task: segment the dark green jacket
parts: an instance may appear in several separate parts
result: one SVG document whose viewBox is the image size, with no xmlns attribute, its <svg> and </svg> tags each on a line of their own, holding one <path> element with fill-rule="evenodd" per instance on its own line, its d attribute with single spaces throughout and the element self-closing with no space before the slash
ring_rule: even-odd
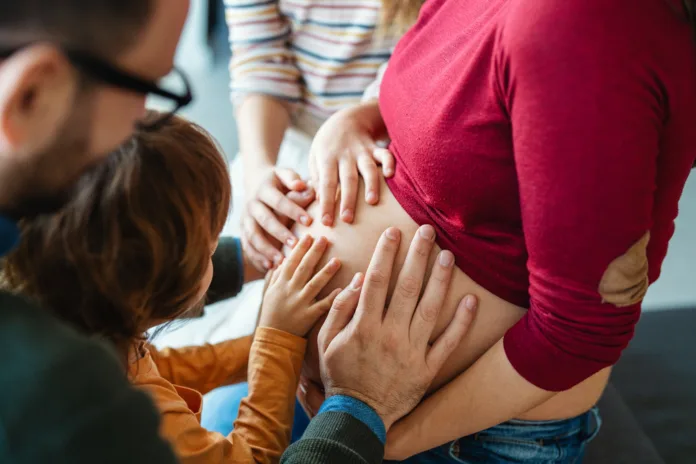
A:
<svg viewBox="0 0 696 464">
<path fill-rule="evenodd" d="M 0 292 L 0 462 L 11 464 L 70 464 L 175 463 L 176 459 L 168 444 L 158 435 L 159 415 L 146 394 L 131 387 L 115 355 L 103 344 L 80 335 L 58 322 L 46 312 L 20 298 Z"/>
</svg>

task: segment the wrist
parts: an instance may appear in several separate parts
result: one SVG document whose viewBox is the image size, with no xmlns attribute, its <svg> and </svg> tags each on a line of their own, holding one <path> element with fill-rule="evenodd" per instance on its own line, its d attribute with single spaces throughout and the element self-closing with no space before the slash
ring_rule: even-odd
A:
<svg viewBox="0 0 696 464">
<path fill-rule="evenodd" d="M 263 181 L 275 167 L 274 163 L 258 160 L 248 163 L 245 162 L 243 167 L 245 195 L 249 200 L 253 194 L 254 195 L 257 189 Z"/>
<path fill-rule="evenodd" d="M 373 100 L 351 108 L 348 110 L 346 115 L 353 121 L 361 126 L 376 140 L 387 136 L 387 130 L 378 105 L 378 100 Z"/>
<path fill-rule="evenodd" d="M 343 412 L 349 414 L 366 425 L 379 439 L 382 443 L 386 443 L 387 430 L 382 419 L 372 406 L 350 395 L 333 395 L 325 400 L 320 409 L 319 414 L 332 411 Z"/>
<path fill-rule="evenodd" d="M 262 314 L 259 320 L 258 327 L 271 329 L 283 332 L 296 337 L 305 339 L 306 336 L 297 333 L 298 331 L 291 328 L 287 326 L 287 322 L 282 320 L 283 319 L 279 317 L 277 321 L 275 317 L 264 317 L 264 311 L 262 307 Z"/>
<path fill-rule="evenodd" d="M 325 395 L 327 401 L 333 397 L 348 397 L 358 401 L 364 404 L 372 410 L 373 410 L 382 423 L 385 429 L 385 433 L 389 431 L 395 421 L 387 414 L 385 412 L 380 404 L 367 396 L 357 391 L 351 389 L 335 388 L 326 388 Z"/>
</svg>

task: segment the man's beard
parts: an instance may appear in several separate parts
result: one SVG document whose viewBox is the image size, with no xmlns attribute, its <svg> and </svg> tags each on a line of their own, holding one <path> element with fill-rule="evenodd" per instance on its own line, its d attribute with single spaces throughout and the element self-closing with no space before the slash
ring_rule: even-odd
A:
<svg viewBox="0 0 696 464">
<path fill-rule="evenodd" d="M 103 161 L 103 157 L 92 156 L 88 153 L 89 113 L 88 108 L 77 107 L 60 132 L 59 138 L 29 165 L 22 173 L 21 179 L 18 179 L 19 187 L 12 203 L 3 209 L 2 213 L 16 219 L 30 218 L 59 211 L 72 199 L 81 176 L 96 164 Z"/>
</svg>

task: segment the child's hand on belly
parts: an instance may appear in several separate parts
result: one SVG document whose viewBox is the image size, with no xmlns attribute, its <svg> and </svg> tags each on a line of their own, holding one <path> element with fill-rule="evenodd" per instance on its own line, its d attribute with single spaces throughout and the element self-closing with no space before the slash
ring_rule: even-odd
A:
<svg viewBox="0 0 696 464">
<path fill-rule="evenodd" d="M 287 332 L 300 337 L 305 337 L 318 320 L 328 311 L 334 299 L 340 290 L 336 289 L 323 299 L 316 301 L 317 296 L 336 273 L 340 267 L 340 262 L 337 258 L 332 259 L 315 274 L 315 268 L 326 251 L 328 244 L 327 240 L 322 237 L 315 241 L 308 234 L 299 243 L 280 267 L 271 274 L 270 282 L 263 299 L 261 314 L 258 326 L 273 328 Z"/>
</svg>

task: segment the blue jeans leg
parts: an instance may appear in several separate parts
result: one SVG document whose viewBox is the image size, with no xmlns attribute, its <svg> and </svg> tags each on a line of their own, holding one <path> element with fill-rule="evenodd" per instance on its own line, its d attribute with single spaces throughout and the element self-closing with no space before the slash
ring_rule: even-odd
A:
<svg viewBox="0 0 696 464">
<path fill-rule="evenodd" d="M 218 432 L 224 435 L 228 435 L 232 430 L 233 424 L 237 417 L 240 404 L 242 399 L 248 395 L 248 383 L 240 383 L 219 388 L 209 393 L 204 397 L 201 421 L 202 426 L 208 430 Z M 300 439 L 309 423 L 309 419 L 302 408 L 296 400 L 294 418 L 291 439 L 292 443 Z"/>
</svg>

